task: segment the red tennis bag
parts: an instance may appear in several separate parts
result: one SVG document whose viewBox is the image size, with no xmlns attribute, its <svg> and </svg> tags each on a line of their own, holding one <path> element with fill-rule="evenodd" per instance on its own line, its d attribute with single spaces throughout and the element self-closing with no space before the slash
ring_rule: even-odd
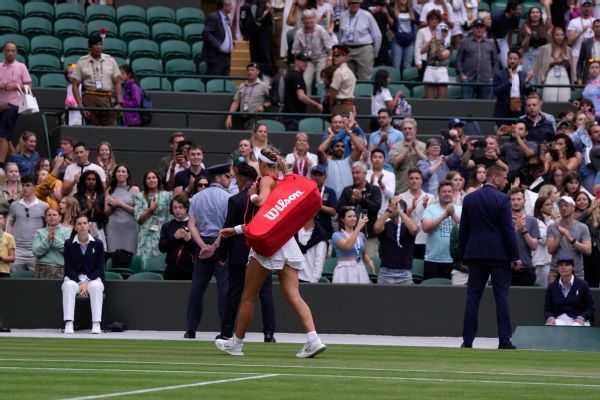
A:
<svg viewBox="0 0 600 400">
<path fill-rule="evenodd" d="M 322 202 L 320 193 L 315 182 L 303 176 L 291 173 L 280 181 L 246 227 L 244 233 L 248 244 L 259 254 L 263 256 L 271 256 L 296 234 L 321 208 Z"/>
</svg>

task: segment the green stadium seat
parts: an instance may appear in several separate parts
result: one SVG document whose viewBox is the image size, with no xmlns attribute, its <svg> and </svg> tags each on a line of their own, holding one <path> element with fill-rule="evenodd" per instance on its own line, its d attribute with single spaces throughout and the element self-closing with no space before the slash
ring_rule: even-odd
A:
<svg viewBox="0 0 600 400">
<path fill-rule="evenodd" d="M 0 2 L 0 15 L 12 17 L 18 20 L 22 19 L 24 14 L 23 5 L 16 1 L 9 1 L 3 0 L 5 1 Z"/>
<path fill-rule="evenodd" d="M 163 274 L 166 267 L 165 255 L 163 254 L 159 254 L 161 255 L 152 256 L 148 259 L 145 268 L 146 271 L 158 273 L 162 275 Z"/>
<path fill-rule="evenodd" d="M 483 1 L 481 1 L 478 6 L 478 11 L 481 12 L 490 12 L 491 9 L 489 4 Z"/>
<path fill-rule="evenodd" d="M 189 42 L 202 41 L 203 39 L 203 34 L 205 27 L 204 23 L 194 23 L 186 25 L 183 29 L 183 36 L 185 41 Z"/>
<path fill-rule="evenodd" d="M 424 274 L 424 260 L 422 259 L 413 259 L 412 270 L 411 270 L 414 283 L 418 284 L 422 282 Z"/>
<path fill-rule="evenodd" d="M 357 83 L 355 87 L 354 96 L 357 97 L 371 97 L 373 90 L 373 85 L 369 83 Z"/>
<path fill-rule="evenodd" d="M 64 73 L 49 73 L 41 76 L 39 83 L 39 87 L 52 88 L 67 88 L 68 82 L 65 78 Z"/>
<path fill-rule="evenodd" d="M 60 58 L 62 55 L 62 42 L 57 37 L 53 36 L 44 35 L 40 35 L 32 38 L 30 44 L 30 54 L 50 54 Z"/>
<path fill-rule="evenodd" d="M 409 88 L 403 84 L 391 84 L 389 88 L 390 91 L 393 97 L 399 90 L 403 93 L 404 97 L 410 97 L 411 92 Z"/>
<path fill-rule="evenodd" d="M 420 99 L 425 97 L 425 90 L 424 85 L 417 85 L 412 88 L 412 93 L 411 97 L 413 98 Z"/>
<path fill-rule="evenodd" d="M 65 68 L 70 64 L 75 64 L 78 62 L 82 55 L 76 54 L 77 55 L 72 55 L 64 57 L 63 62 L 63 69 L 67 69 Z"/>
<path fill-rule="evenodd" d="M 10 16 L 0 15 L 0 34 L 18 34 L 19 32 L 19 24 L 18 20 Z"/>
<path fill-rule="evenodd" d="M 326 132 L 330 124 L 323 119 L 316 117 L 308 117 L 300 120 L 298 127 L 299 132 L 312 133 L 318 132 L 321 133 Z"/>
<path fill-rule="evenodd" d="M 257 121 L 257 124 L 263 124 L 267 126 L 269 132 L 285 132 L 286 130 L 284 124 L 276 120 L 270 119 L 262 119 Z"/>
<path fill-rule="evenodd" d="M 168 74 L 193 75 L 197 73 L 197 67 L 195 63 L 191 60 L 187 59 L 183 59 L 177 58 L 179 59 L 172 59 L 166 62 L 165 68 L 165 72 Z"/>
<path fill-rule="evenodd" d="M 34 279 L 34 271 L 26 270 L 19 270 L 21 271 L 17 271 L 11 272 L 11 279 Z"/>
<path fill-rule="evenodd" d="M 114 57 L 116 56 L 126 58 L 128 55 L 128 47 L 126 43 L 122 40 L 117 38 L 108 38 L 108 37 L 103 40 L 103 52 L 104 52 Z"/>
<path fill-rule="evenodd" d="M 146 77 L 140 80 L 140 84 L 141 88 L 146 91 L 172 91 L 172 86 L 168 79 L 164 78 L 154 77 Z"/>
<path fill-rule="evenodd" d="M 123 280 L 123 276 L 118 273 L 111 271 L 105 271 L 104 274 L 104 280 L 107 281 L 112 281 Z"/>
<path fill-rule="evenodd" d="M 198 74 L 201 75 L 205 75 L 207 71 L 207 64 L 205 61 L 201 61 L 198 65 Z"/>
<path fill-rule="evenodd" d="M 506 6 L 507 3 L 504 1 L 500 1 L 502 2 L 494 2 L 491 7 L 491 12 L 492 14 L 498 11 L 502 11 L 505 10 Z"/>
<path fill-rule="evenodd" d="M 458 76 L 458 72 L 457 72 L 456 68 L 450 67 L 448 69 L 448 73 L 449 77 L 456 77 Z"/>
<path fill-rule="evenodd" d="M 30 38 L 39 35 L 52 35 L 52 25 L 50 21 L 44 18 L 36 17 L 30 17 L 24 18 L 21 22 L 21 33 L 26 36 Z"/>
<path fill-rule="evenodd" d="M 39 85 L 39 81 L 36 75 L 32 74 L 30 75 L 32 82 L 32 86 L 34 87 L 38 87 Z M 26 60 L 19 60 L 19 56 L 21 55 L 18 55 L 17 58 L 20 62 L 24 62 Z"/>
<path fill-rule="evenodd" d="M 410 67 L 405 69 L 404 69 L 402 73 L 402 80 L 405 81 L 418 81 L 419 79 L 419 70 L 415 67 Z"/>
<path fill-rule="evenodd" d="M 120 30 L 120 36 L 123 41 L 129 42 L 135 39 L 150 39 L 150 29 L 146 24 L 142 22 L 133 21 L 129 21 L 124 23 L 119 26 Z"/>
<path fill-rule="evenodd" d="M 202 60 L 203 43 L 202 41 L 198 41 L 193 44 L 191 49 L 192 53 L 192 57 L 194 61 L 198 63 Z"/>
<path fill-rule="evenodd" d="M 177 40 L 168 40 L 160 44 L 160 51 L 163 62 L 165 62 L 171 59 L 179 58 L 183 58 L 187 59 L 191 58 L 191 49 L 189 44 L 183 41 Z"/>
<path fill-rule="evenodd" d="M 217 79 L 212 79 L 206 82 L 206 93 L 234 93 L 237 91 L 237 87 L 235 85 L 231 80 L 225 79 L 215 78 Z"/>
<path fill-rule="evenodd" d="M 458 53 L 458 51 L 457 50 L 453 50 L 451 53 L 449 60 L 449 67 L 454 68 L 456 67 L 456 61 Z"/>
<path fill-rule="evenodd" d="M 319 278 L 319 283 L 331 283 L 331 282 L 327 277 L 321 276 L 320 280 Z"/>
<path fill-rule="evenodd" d="M 106 28 L 106 37 L 110 38 L 114 38 L 118 37 L 118 29 L 116 24 L 110 21 L 106 20 L 94 20 L 87 23 L 87 33 L 89 37 L 93 34 L 98 34 L 102 28 Z"/>
<path fill-rule="evenodd" d="M 421 282 L 421 285 L 430 286 L 430 285 L 443 286 L 449 286 L 453 285 L 451 279 L 443 278 L 429 278 L 431 279 L 426 279 Z"/>
<path fill-rule="evenodd" d="M 162 73 L 162 67 L 159 61 L 155 59 L 149 58 L 140 58 L 133 60 L 131 64 L 134 73 L 139 74 L 139 73 L 144 74 L 155 74 Z"/>
<path fill-rule="evenodd" d="M 152 25 L 152 37 L 155 41 L 160 43 L 167 40 L 180 40 L 183 38 L 181 28 L 177 24 L 166 22 L 160 22 Z"/>
<path fill-rule="evenodd" d="M 289 29 L 286 34 L 286 39 L 288 44 L 288 48 L 292 49 L 294 38 L 295 40 L 295 29 Z"/>
<path fill-rule="evenodd" d="M 79 5 L 75 4 L 62 3 L 55 6 L 55 16 L 56 20 L 68 18 L 77 19 L 84 22 L 85 16 L 85 12 L 83 7 Z"/>
<path fill-rule="evenodd" d="M 376 74 L 378 70 L 387 70 L 390 78 L 392 82 L 401 81 L 401 74 L 399 69 L 389 66 L 378 66 L 372 69 L 372 76 L 373 80 Z"/>
<path fill-rule="evenodd" d="M 135 254 L 134 254 L 128 268 L 134 271 L 135 272 L 142 272 L 143 270 L 143 263 L 142 259 L 139 255 Z"/>
<path fill-rule="evenodd" d="M 24 4 L 24 17 L 39 17 L 47 19 L 50 21 L 54 21 L 54 6 L 51 4 L 43 2 L 32 2 L 30 1 Z"/>
<path fill-rule="evenodd" d="M 131 60 L 144 57 L 153 58 L 159 58 L 160 53 L 158 44 L 152 40 L 148 39 L 136 39 L 129 42 L 128 46 L 129 52 L 129 56 Z"/>
<path fill-rule="evenodd" d="M 460 86 L 456 85 L 449 85 L 447 89 L 447 93 L 446 98 L 449 99 L 461 99 L 462 97 L 462 91 Z"/>
<path fill-rule="evenodd" d="M 330 279 L 333 275 L 333 273 L 337 264 L 337 259 L 334 257 L 326 257 L 325 262 L 323 267 L 323 271 L 322 275 Z"/>
<path fill-rule="evenodd" d="M 199 93 L 205 92 L 205 85 L 201 80 L 193 78 L 179 78 L 174 81 L 173 86 L 173 90 L 176 92 L 201 92 Z"/>
<path fill-rule="evenodd" d="M 123 65 L 128 63 L 126 59 L 122 57 L 115 57 L 117 56 L 113 57 L 118 66 L 121 67 Z"/>
<path fill-rule="evenodd" d="M 116 22 L 116 13 L 114 7 L 107 5 L 94 5 L 87 6 L 86 11 L 86 21 L 101 20 L 106 20 Z"/>
<path fill-rule="evenodd" d="M 163 6 L 155 6 L 149 7 L 146 11 L 146 20 L 147 24 L 152 26 L 157 23 L 164 22 L 176 23 L 176 16 L 175 12 L 171 8 Z"/>
<path fill-rule="evenodd" d="M 571 91 L 571 99 L 576 100 L 580 100 L 582 97 L 583 89 L 581 88 L 572 88 Z"/>
<path fill-rule="evenodd" d="M 86 35 L 84 25 L 82 21 L 75 19 L 63 19 L 57 20 L 54 24 L 54 34 L 58 37 L 63 40 L 73 37 L 85 37 Z"/>
<path fill-rule="evenodd" d="M 189 24 L 194 23 L 205 23 L 205 15 L 202 9 L 194 7 L 183 7 L 176 10 L 176 20 L 177 24 L 183 27 Z"/>
<path fill-rule="evenodd" d="M 60 59 L 56 56 L 45 54 L 37 54 L 29 56 L 28 67 L 30 71 L 34 70 L 59 71 L 61 70 L 61 66 Z"/>
<path fill-rule="evenodd" d="M 89 53 L 88 39 L 84 37 L 67 37 L 63 42 L 63 52 L 65 56 L 78 55 L 85 55 Z"/>
<path fill-rule="evenodd" d="M 146 14 L 145 10 L 141 7 L 134 5 L 122 5 L 117 8 L 116 13 L 117 22 L 119 25 L 125 22 L 132 21 L 142 22 L 145 23 L 146 19 Z"/>
<path fill-rule="evenodd" d="M 17 47 L 18 54 L 22 54 L 25 58 L 29 53 L 30 49 L 29 39 L 23 35 L 17 34 L 5 34 L 0 37 L 0 46 L 1 46 L 8 41 L 12 41 L 16 43 Z"/>
</svg>

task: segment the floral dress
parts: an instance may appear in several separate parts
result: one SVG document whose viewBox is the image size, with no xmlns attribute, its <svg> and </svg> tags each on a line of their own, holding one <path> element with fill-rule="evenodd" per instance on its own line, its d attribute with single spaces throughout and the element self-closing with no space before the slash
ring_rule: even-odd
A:
<svg viewBox="0 0 600 400">
<path fill-rule="evenodd" d="M 138 240 L 137 255 L 142 258 L 142 264 L 144 269 L 150 257 L 162 254 L 158 247 L 160 232 L 162 224 L 168 221 L 170 217 L 170 210 L 171 192 L 161 191 L 157 195 L 158 206 L 151 216 L 142 224 L 138 224 Z M 134 216 L 137 221 L 144 210 L 149 207 L 143 192 L 141 192 L 135 195 Z"/>
</svg>

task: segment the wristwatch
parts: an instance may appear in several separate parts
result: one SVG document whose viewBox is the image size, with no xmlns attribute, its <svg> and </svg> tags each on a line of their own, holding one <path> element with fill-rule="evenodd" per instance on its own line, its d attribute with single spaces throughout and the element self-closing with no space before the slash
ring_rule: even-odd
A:
<svg viewBox="0 0 600 400">
<path fill-rule="evenodd" d="M 574 245 L 577 240 L 574 238 L 569 242 L 573 245 Z"/>
</svg>

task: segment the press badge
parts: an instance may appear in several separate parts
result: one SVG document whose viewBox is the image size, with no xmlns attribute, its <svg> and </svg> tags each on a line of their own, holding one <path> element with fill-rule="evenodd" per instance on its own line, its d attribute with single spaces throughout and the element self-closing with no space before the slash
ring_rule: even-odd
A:
<svg viewBox="0 0 600 400">
<path fill-rule="evenodd" d="M 244 103 L 242 106 L 242 111 L 247 112 L 249 109 L 248 103 Z"/>
<path fill-rule="evenodd" d="M 558 78 L 561 77 L 561 68 L 559 66 L 555 66 L 554 69 L 554 77 Z"/>
<path fill-rule="evenodd" d="M 154 217 L 153 217 L 151 221 L 150 230 L 155 232 L 159 231 L 159 229 L 158 218 Z"/>
<path fill-rule="evenodd" d="M 96 80 L 95 82 L 95 86 L 97 90 L 101 90 L 102 88 L 102 81 L 100 80 Z"/>
</svg>

